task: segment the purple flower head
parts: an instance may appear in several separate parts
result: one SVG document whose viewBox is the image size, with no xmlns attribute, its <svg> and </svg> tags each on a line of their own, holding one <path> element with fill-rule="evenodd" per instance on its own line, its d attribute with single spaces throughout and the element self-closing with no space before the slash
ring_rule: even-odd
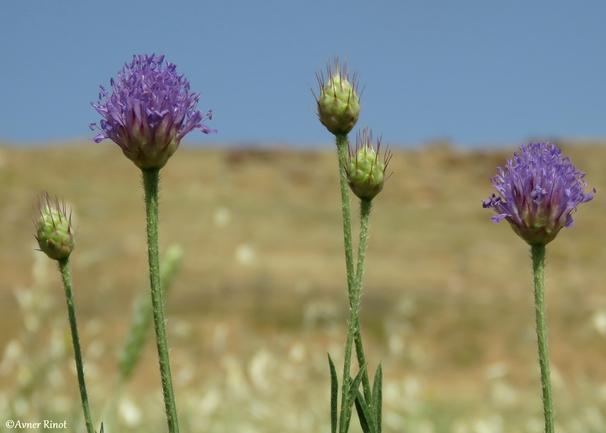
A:
<svg viewBox="0 0 606 433">
<path fill-rule="evenodd" d="M 216 133 L 201 122 L 212 117 L 212 110 L 205 114 L 195 110 L 200 94 L 190 92 L 190 85 L 183 75 L 176 72 L 176 65 L 164 60 L 164 56 L 153 55 L 135 55 L 130 65 L 126 64 L 118 74 L 117 80 L 110 79 L 111 93 L 100 85 L 99 103 L 90 103 L 103 118 L 100 123 L 100 134 L 91 140 L 97 143 L 109 138 L 119 145 L 125 155 L 141 169 L 162 168 L 177 149 L 182 138 L 195 128 L 207 134 Z M 90 127 L 94 130 L 96 123 L 91 123 Z"/>
<path fill-rule="evenodd" d="M 498 167 L 499 174 L 491 178 L 492 185 L 501 196 L 493 195 L 483 203 L 483 207 L 493 209 L 499 214 L 491 218 L 495 223 L 505 219 L 509 222 L 513 230 L 530 245 L 545 245 L 553 240 L 562 227 L 573 227 L 572 212 L 577 210 L 577 206 L 594 198 L 593 194 L 585 194 L 584 189 L 587 184 L 584 180 L 585 173 L 578 170 L 572 165 L 568 157 L 562 158 L 560 149 L 551 143 L 531 143 L 520 148 L 521 153 L 514 153 L 513 159 L 508 160 L 505 168 Z"/>
</svg>

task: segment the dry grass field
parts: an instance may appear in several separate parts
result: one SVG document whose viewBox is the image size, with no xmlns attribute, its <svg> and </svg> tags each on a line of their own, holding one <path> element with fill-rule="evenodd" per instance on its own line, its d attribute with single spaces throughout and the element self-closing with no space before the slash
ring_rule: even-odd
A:
<svg viewBox="0 0 606 433">
<path fill-rule="evenodd" d="M 183 263 L 165 304 L 182 432 L 329 432 L 329 382 L 327 352 L 342 366 L 347 310 L 336 156 L 332 150 L 182 148 L 161 172 L 160 239 L 162 251 L 176 243 L 184 249 Z M 542 411 L 536 349 L 529 250 L 505 222 L 494 224 L 480 202 L 493 192 L 489 179 L 516 149 L 462 151 L 442 144 L 395 151 L 385 189 L 374 201 L 362 303 L 361 319 L 371 372 L 380 361 L 384 367 L 384 431 L 410 433 L 541 433 Z M 93 416 L 97 426 L 103 419 L 109 432 L 165 432 L 155 348 L 150 343 L 131 382 L 118 388 L 116 355 L 129 329 L 133 299 L 147 289 L 144 213 L 139 171 L 112 142 L 38 148 L 0 147 L 0 411 L 2 432 L 5 419 L 67 421 L 69 431 L 83 431 L 62 287 L 55 265 L 35 250 L 32 220 L 40 190 L 64 198 L 73 209 L 77 228 L 77 247 L 72 256 L 72 273 Z M 580 207 L 573 229 L 564 229 L 547 249 L 547 302 L 557 426 L 560 433 L 606 432 L 606 147 L 603 143 L 557 143 L 598 191 L 594 200 Z M 354 420 L 351 432 L 361 431 Z"/>
</svg>

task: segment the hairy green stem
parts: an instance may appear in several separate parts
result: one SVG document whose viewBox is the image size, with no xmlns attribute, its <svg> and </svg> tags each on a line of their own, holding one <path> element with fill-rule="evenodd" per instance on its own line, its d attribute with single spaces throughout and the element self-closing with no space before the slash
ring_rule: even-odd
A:
<svg viewBox="0 0 606 433">
<path fill-rule="evenodd" d="M 358 313 L 362 286 L 362 281 L 364 270 L 364 265 L 365 255 L 368 237 L 369 221 L 372 208 L 372 204 L 371 200 L 362 199 L 360 203 L 360 227 L 356 275 L 355 288 L 353 296 L 355 296 L 354 302 L 356 307 L 355 340 L 357 357 L 361 369 L 366 363 L 362 342 L 360 321 Z M 371 405 L 371 390 L 367 370 L 365 369 L 362 380 L 364 395 L 367 404 Z"/>
<path fill-rule="evenodd" d="M 163 295 L 161 285 L 159 264 L 158 215 L 159 169 L 142 169 L 142 175 L 145 194 L 145 200 L 147 223 L 148 254 L 152 305 L 155 331 L 161 377 L 169 433 L 178 433 L 179 429 L 175 399 L 173 388 L 168 346 L 165 325 Z"/>
<path fill-rule="evenodd" d="M 340 178 L 345 257 L 347 276 L 347 282 L 350 307 L 350 318 L 346 343 L 343 375 L 342 398 L 339 432 L 345 433 L 348 426 L 347 418 L 350 416 L 349 411 L 351 407 L 349 403 L 351 358 L 353 342 L 355 342 L 356 353 L 360 369 L 364 368 L 366 363 L 359 325 L 358 315 L 360 286 L 357 282 L 353 258 L 353 247 L 351 227 L 351 208 L 349 190 L 345 168 L 347 163 L 348 151 L 348 145 L 347 134 L 336 135 L 336 140 Z M 365 368 L 362 375 L 362 382 L 365 398 L 369 398 L 371 392 L 367 370 Z M 362 268 L 360 268 L 360 281 L 362 273 Z M 366 239 L 367 233 L 363 237 Z M 364 248 L 366 243 L 364 239 Z"/>
<path fill-rule="evenodd" d="M 343 228 L 344 240 L 345 257 L 347 277 L 348 293 L 351 298 L 351 293 L 355 284 L 355 277 L 353 255 L 353 249 L 351 225 L 351 208 L 349 190 L 346 171 L 345 170 L 347 162 L 348 152 L 348 144 L 347 135 L 336 135 L 336 140 L 340 178 L 340 182 L 342 209 Z"/>
<path fill-rule="evenodd" d="M 88 433 L 95 433 L 91 416 L 84 375 L 83 359 L 81 349 L 77 324 L 70 272 L 70 267 L 69 258 L 59 260 L 59 269 L 62 277 L 66 298 L 70 326 L 74 351 L 79 387 L 86 427 Z"/>
<path fill-rule="evenodd" d="M 550 368 L 548 354 L 547 329 L 546 322 L 546 312 L 544 294 L 544 279 L 545 249 L 545 245 L 532 245 L 531 249 L 534 283 L 535 306 L 539 359 L 541 373 L 542 393 L 544 409 L 545 427 L 545 433 L 554 433 L 554 411 L 550 377 Z"/>
<path fill-rule="evenodd" d="M 353 249 L 351 227 L 351 210 L 348 184 L 345 170 L 348 150 L 348 145 L 347 134 L 336 135 L 336 140 L 340 178 L 340 182 L 342 211 L 345 257 L 347 277 L 347 283 L 351 314 L 354 315 L 354 309 L 357 309 L 357 305 L 352 305 L 352 292 L 354 291 L 355 279 L 353 257 Z M 345 351 L 342 390 L 341 407 L 339 429 L 339 433 L 346 433 L 349 424 L 348 420 L 350 416 L 349 412 L 351 408 L 349 395 L 351 382 L 350 377 L 352 345 L 355 333 L 355 329 L 356 323 L 352 321 L 350 316 L 349 327 L 346 342 Z"/>
</svg>

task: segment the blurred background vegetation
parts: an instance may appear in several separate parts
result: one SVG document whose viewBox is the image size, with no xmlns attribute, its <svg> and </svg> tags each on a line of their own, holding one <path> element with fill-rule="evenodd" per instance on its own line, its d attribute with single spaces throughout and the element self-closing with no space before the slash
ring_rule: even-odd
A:
<svg viewBox="0 0 606 433">
<path fill-rule="evenodd" d="M 338 365 L 342 362 L 347 310 L 336 156 L 331 149 L 246 148 L 206 149 L 182 147 L 162 171 L 160 249 L 176 244 L 184 248 L 183 262 L 166 303 L 173 370 L 182 432 L 329 432 L 329 383 L 327 351 Z M 384 367 L 384 432 L 425 433 L 541 433 L 542 419 L 529 250 L 504 221 L 497 225 L 489 221 L 493 213 L 480 205 L 493 191 L 489 180 L 517 148 L 462 150 L 440 142 L 413 149 L 396 149 L 388 171 L 393 173 L 374 202 L 362 303 L 361 317 L 370 371 L 381 361 Z M 165 427 L 155 347 L 149 344 L 130 383 L 116 386 L 118 352 L 129 330 L 133 300 L 147 289 L 144 213 L 139 170 L 113 145 L 76 144 L 34 148 L 0 146 L 0 414 L 4 419 L 68 421 L 69 432 L 83 428 L 62 286 L 54 264 L 36 249 L 30 217 L 36 215 L 36 198 L 43 189 L 64 199 L 73 209 L 77 234 L 72 273 L 94 423 L 106 422 L 106 432 L 161 432 Z M 606 238 L 603 227 L 606 210 L 606 147 L 603 142 L 556 142 L 598 191 L 594 200 L 580 207 L 573 229 L 564 229 L 547 249 L 547 307 L 558 432 L 606 432 Z"/>
</svg>

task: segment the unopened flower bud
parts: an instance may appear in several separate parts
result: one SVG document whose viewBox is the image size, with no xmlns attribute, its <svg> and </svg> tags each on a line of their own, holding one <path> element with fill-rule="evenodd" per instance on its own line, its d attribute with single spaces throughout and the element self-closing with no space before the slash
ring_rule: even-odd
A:
<svg viewBox="0 0 606 433">
<path fill-rule="evenodd" d="M 350 188 L 359 199 L 372 200 L 383 188 L 386 179 L 385 175 L 385 171 L 391 157 L 391 153 L 386 152 L 382 160 L 379 154 L 380 150 L 381 140 L 377 140 L 376 151 L 373 145 L 372 132 L 366 129 L 357 134 L 355 149 L 349 148 L 349 156 L 346 168 L 347 177 Z"/>
<path fill-rule="evenodd" d="M 71 211 L 68 213 L 64 202 L 60 203 L 57 198 L 52 204 L 48 193 L 45 192 L 39 200 L 38 205 L 40 214 L 38 220 L 34 222 L 36 229 L 36 238 L 40 248 L 48 257 L 54 260 L 62 260 L 68 258 L 75 247 L 75 241 L 73 231 L 71 216 Z"/>
<path fill-rule="evenodd" d="M 361 109 L 360 102 L 357 90 L 357 82 L 355 72 L 350 82 L 346 64 L 341 67 L 337 58 L 335 59 L 333 71 L 328 64 L 327 71 L 327 82 L 322 73 L 316 74 L 320 88 L 319 98 L 313 93 L 317 103 L 318 117 L 321 122 L 329 131 L 335 135 L 346 134 L 352 130 L 358 120 Z"/>
</svg>

